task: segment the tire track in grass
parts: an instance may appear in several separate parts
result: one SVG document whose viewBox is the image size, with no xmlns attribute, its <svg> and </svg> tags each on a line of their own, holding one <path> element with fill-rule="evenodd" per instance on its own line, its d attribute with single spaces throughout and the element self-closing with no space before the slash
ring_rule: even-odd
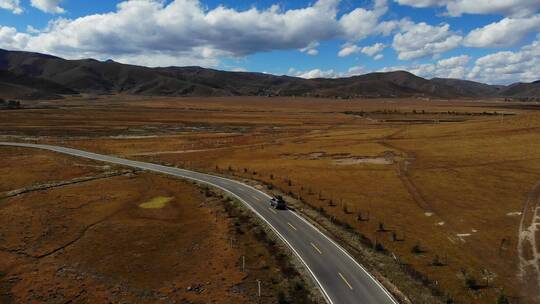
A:
<svg viewBox="0 0 540 304">
<path fill-rule="evenodd" d="M 526 296 L 533 296 L 540 299 L 540 254 L 538 251 L 538 244 L 537 239 L 540 238 L 539 232 L 540 224 L 540 180 L 530 191 L 523 207 L 519 228 L 518 239 L 518 249 L 517 247 L 519 262 L 518 275 L 522 282 L 523 290 Z"/>
</svg>

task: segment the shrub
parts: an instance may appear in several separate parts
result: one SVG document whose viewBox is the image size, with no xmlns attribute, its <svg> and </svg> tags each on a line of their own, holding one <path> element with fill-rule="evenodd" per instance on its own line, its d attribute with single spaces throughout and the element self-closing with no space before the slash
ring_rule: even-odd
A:
<svg viewBox="0 0 540 304">
<path fill-rule="evenodd" d="M 465 283 L 468 288 L 474 290 L 478 288 L 477 280 L 476 280 L 472 275 L 468 274 L 465 277 Z"/>
<path fill-rule="evenodd" d="M 441 261 L 439 256 L 437 255 L 435 255 L 434 259 L 433 257 L 432 265 L 435 266 L 444 266 L 444 263 Z"/>
<path fill-rule="evenodd" d="M 508 298 L 507 297 L 504 293 L 502 293 L 497 297 L 496 304 L 508 304 L 510 303 Z"/>
<path fill-rule="evenodd" d="M 415 244 L 411 249 L 411 253 L 416 254 L 421 254 L 423 252 L 421 248 L 419 243 Z"/>
<path fill-rule="evenodd" d="M 278 294 L 277 301 L 278 299 L 278 304 L 288 304 L 289 302 L 286 297 L 284 292 L 283 291 L 279 291 Z"/>
<path fill-rule="evenodd" d="M 13 100 L 9 100 L 8 99 L 7 104 L 8 109 L 17 109 L 21 108 L 21 103 L 18 101 Z"/>
</svg>

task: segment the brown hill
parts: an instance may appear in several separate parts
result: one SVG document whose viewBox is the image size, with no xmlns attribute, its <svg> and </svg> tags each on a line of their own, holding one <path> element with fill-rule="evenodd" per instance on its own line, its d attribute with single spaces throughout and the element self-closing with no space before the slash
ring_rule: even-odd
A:
<svg viewBox="0 0 540 304">
<path fill-rule="evenodd" d="M 339 98 L 362 97 L 432 97 L 438 98 L 489 97 L 498 96 L 500 92 L 513 96 L 521 92 L 538 96 L 537 85 L 531 85 L 524 92 L 521 85 L 514 89 L 455 79 L 445 79 L 437 78 L 428 80 L 404 71 L 381 73 L 372 73 L 354 77 L 331 79 L 306 79 L 295 77 L 246 72 L 230 72 L 198 67 L 173 67 L 153 68 L 123 64 L 110 60 L 102 62 L 93 59 L 67 60 L 58 57 L 36 53 L 0 50 L 0 69 L 5 75 L 0 81 L 0 95 L 10 91 L 11 97 L 17 96 L 40 97 L 44 98 L 77 92 L 83 93 L 112 94 L 116 93 L 146 95 L 175 96 L 241 96 L 260 95 L 341 97 Z"/>
<path fill-rule="evenodd" d="M 453 88 L 443 84 L 434 83 L 428 80 L 405 71 L 394 71 L 396 72 L 376 73 L 372 73 L 348 78 L 344 78 L 333 80 L 340 85 L 329 91 L 324 89 L 325 95 L 341 96 L 339 94 L 358 96 L 383 97 L 425 96 L 432 97 L 466 97 Z M 320 79 L 319 87 L 324 88 L 329 80 L 325 79 Z"/>
<path fill-rule="evenodd" d="M 507 87 L 501 92 L 501 96 L 519 98 L 540 98 L 540 80 L 534 82 L 528 83 L 516 83 L 511 85 Z"/>
<path fill-rule="evenodd" d="M 419 96 L 448 97 L 461 96 L 455 89 L 441 84 L 436 84 L 407 72 L 374 73 L 360 76 L 336 79 L 304 79 L 295 77 L 270 75 L 261 73 L 229 72 L 197 67 L 178 67 L 152 68 L 123 64 L 112 61 L 103 62 L 91 59 L 79 60 L 67 60 L 57 57 L 36 53 L 0 50 L 0 68 L 15 75 L 42 79 L 77 92 L 98 93 L 119 93 L 149 95 L 188 96 L 216 96 L 259 95 L 349 97 L 396 97 Z"/>
<path fill-rule="evenodd" d="M 493 97 L 498 96 L 505 86 L 491 85 L 486 84 L 472 81 L 457 79 L 449 78 L 432 78 L 431 82 L 442 84 L 448 86 L 450 86 L 459 91 L 462 95 L 474 97 Z"/>
<path fill-rule="evenodd" d="M 0 97 L 6 98 L 23 99 L 52 99 L 61 98 L 61 95 L 70 94 L 76 94 L 77 92 L 51 81 L 45 79 L 32 77 L 13 73 L 5 70 L 0 70 Z"/>
</svg>

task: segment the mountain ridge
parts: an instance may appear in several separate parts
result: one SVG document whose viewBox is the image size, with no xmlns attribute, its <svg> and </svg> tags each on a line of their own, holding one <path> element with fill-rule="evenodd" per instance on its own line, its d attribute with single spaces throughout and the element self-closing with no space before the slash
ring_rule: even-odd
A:
<svg viewBox="0 0 540 304">
<path fill-rule="evenodd" d="M 382 97 L 474 98 L 483 97 L 540 97 L 540 82 L 520 83 L 507 86 L 496 86 L 466 80 L 445 78 L 426 79 L 405 71 L 377 72 L 342 78 L 323 78 L 307 79 L 284 75 L 280 76 L 254 72 L 231 72 L 194 66 L 178 67 L 157 67 L 153 68 L 119 63 L 112 60 L 102 61 L 91 59 L 68 60 L 47 54 L 17 51 L 0 50 L 0 94 L 5 91 L 10 92 L 8 97 L 29 98 L 54 98 L 60 95 L 82 93 L 105 94 L 124 94 L 170 96 L 301 96 L 347 98 L 363 97 L 367 98 Z"/>
</svg>

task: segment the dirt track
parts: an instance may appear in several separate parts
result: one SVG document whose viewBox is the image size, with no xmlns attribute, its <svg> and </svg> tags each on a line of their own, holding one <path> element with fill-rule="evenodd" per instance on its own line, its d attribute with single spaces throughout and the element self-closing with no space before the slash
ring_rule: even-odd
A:
<svg viewBox="0 0 540 304">
<path fill-rule="evenodd" d="M 519 267 L 519 277 L 523 284 L 522 293 L 526 296 L 535 297 L 540 300 L 540 255 L 539 248 L 540 235 L 539 231 L 540 223 L 540 182 L 538 182 L 531 190 L 523 208 L 519 229 L 518 247 Z"/>
</svg>

